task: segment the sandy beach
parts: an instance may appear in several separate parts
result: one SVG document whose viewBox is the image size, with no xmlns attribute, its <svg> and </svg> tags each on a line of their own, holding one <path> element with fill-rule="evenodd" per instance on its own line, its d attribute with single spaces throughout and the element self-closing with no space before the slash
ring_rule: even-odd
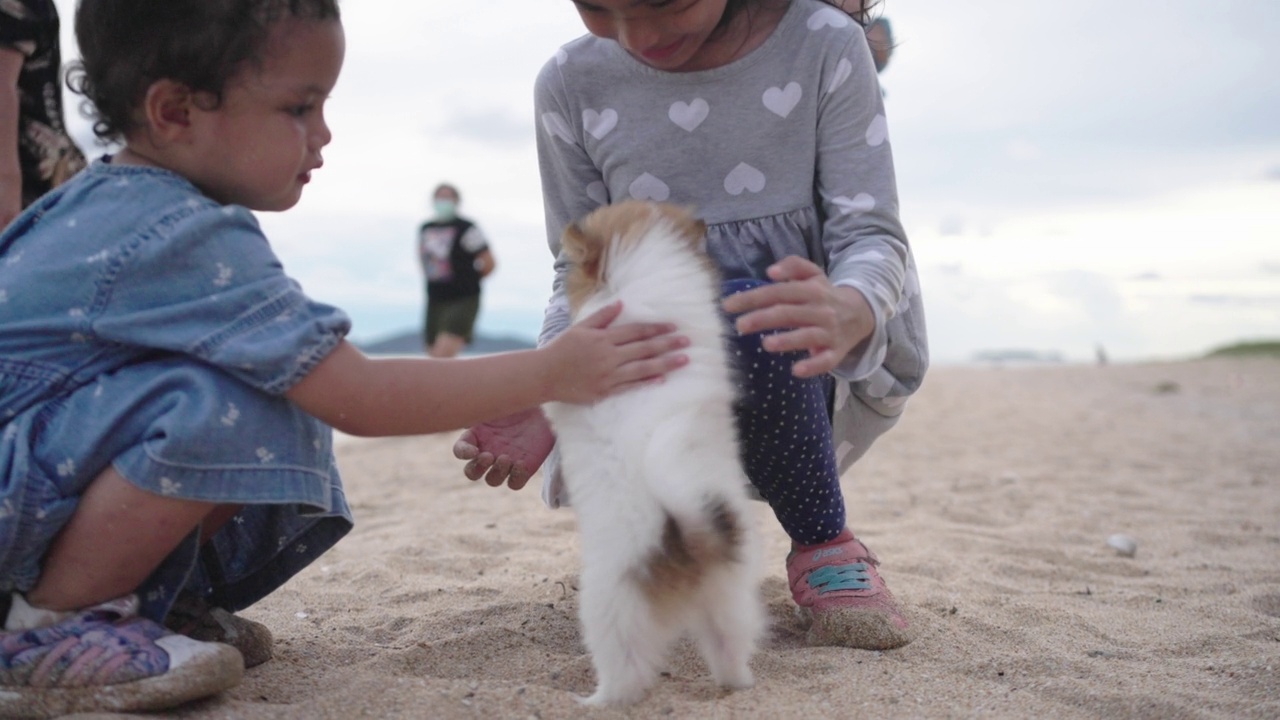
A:
<svg viewBox="0 0 1280 720">
<path fill-rule="evenodd" d="M 534 486 L 518 493 L 467 482 L 449 451 L 456 433 L 417 438 L 344 441 L 338 454 L 358 525 L 351 535 L 280 591 L 243 613 L 273 628 L 276 659 L 248 672 L 238 689 L 169 714 L 181 718 L 730 718 L 1280 718 L 1280 361 L 1261 359 L 1125 365 L 934 369 L 902 420 L 844 480 L 851 525 L 882 559 L 881 571 L 911 615 L 917 639 L 902 649 L 885 652 L 807 647 L 791 608 L 783 567 L 787 541 L 763 503 L 755 507 L 766 550 L 765 594 L 774 628 L 753 663 L 758 685 L 747 691 L 719 692 L 689 645 L 678 646 L 666 675 L 643 703 L 624 710 L 585 710 L 575 700 L 595 685 L 577 630 L 577 539 L 572 511 L 544 509 Z M 1114 533 L 1137 541 L 1131 558 L 1106 544 Z"/>
</svg>

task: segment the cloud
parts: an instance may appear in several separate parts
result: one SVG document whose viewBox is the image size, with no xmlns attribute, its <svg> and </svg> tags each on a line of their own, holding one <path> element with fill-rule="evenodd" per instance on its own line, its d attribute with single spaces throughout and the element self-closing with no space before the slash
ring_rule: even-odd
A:
<svg viewBox="0 0 1280 720">
<path fill-rule="evenodd" d="M 1045 288 L 1063 300 L 1073 304 L 1087 317 L 1101 325 L 1111 324 L 1118 315 L 1122 314 L 1125 307 L 1125 301 L 1114 280 L 1107 276 L 1097 272 L 1075 269 L 1050 274 L 1044 277 Z"/>
<path fill-rule="evenodd" d="M 961 273 L 949 264 L 923 264 L 920 268 L 931 351 L 938 365 L 973 361 L 981 352 L 1022 348 L 1044 355 L 1056 353 L 1068 361 L 1091 361 L 1101 346 L 1111 358 L 1122 361 L 1188 357 L 1239 338 L 1265 336 L 1280 321 L 1280 295 L 1184 292 L 1170 279 L 1139 292 L 1117 279 L 1099 273 L 1077 270 L 1009 276 L 992 274 L 988 267 Z"/>
<path fill-rule="evenodd" d="M 1215 4 L 1208 22 L 1201 3 L 1190 0 L 1126 3 L 1084 0 L 1076 3 L 989 3 L 985 12 L 931 1 L 887 6 L 903 46 L 895 56 L 889 101 L 899 109 L 908 106 L 909 120 L 924 119 L 944 107 L 948 125 L 965 134 L 1003 133 L 1005 137 L 1034 137 L 1037 145 L 1062 139 L 1166 148 L 1179 144 L 1188 149 L 1229 146 L 1242 140 L 1274 142 L 1280 135 L 1280 77 L 1269 69 L 1280 65 L 1280 51 L 1272 37 L 1280 19 L 1278 4 L 1233 0 Z M 923 97 L 915 89 L 927 83 L 931 92 Z M 895 138 L 902 139 L 902 127 L 894 127 Z"/>
<path fill-rule="evenodd" d="M 1188 296 L 1189 303 L 1216 306 L 1261 307 L 1280 307 L 1280 295 L 1245 295 L 1223 294 L 1206 294 L 1196 293 Z"/>
<path fill-rule="evenodd" d="M 957 265 L 946 263 L 920 266 L 931 348 L 940 363 L 972 360 L 975 354 L 995 348 L 1026 348 L 1078 358 L 1092 356 L 1096 343 L 1123 345 L 1124 339 L 1141 336 L 1132 318 L 1128 303 L 1112 280 L 1098 273 L 1075 271 L 1008 276 L 961 272 Z"/>
<path fill-rule="evenodd" d="M 1256 180 L 1259 157 L 1280 157 L 1280 72 L 1280 46 L 1272 37 L 1280 22 L 1280 3 L 1233 0 L 1215 4 L 1206 19 L 1203 4 L 1191 0 L 1127 3 L 1085 0 L 1075 3 L 986 3 L 981 10 L 943 2 L 890 3 L 884 11 L 892 18 L 901 46 L 884 78 L 904 207 L 928 208 L 959 200 L 997 215 L 1034 205 L 1044 208 L 1145 198 L 1192 184 Z"/>
<path fill-rule="evenodd" d="M 458 112 L 448 118 L 440 127 L 440 131 L 451 136 L 484 144 L 498 144 L 512 146 L 521 146 L 532 145 L 534 141 L 534 127 L 531 117 L 517 116 L 505 107 L 493 107 L 483 110 Z"/>
<path fill-rule="evenodd" d="M 1011 141 L 1006 145 L 1005 154 L 1011 159 L 1018 162 L 1029 162 L 1040 160 L 1044 154 L 1042 149 L 1036 144 L 1024 138 L 1019 138 Z"/>
<path fill-rule="evenodd" d="M 941 236 L 947 237 L 951 237 L 963 235 L 965 231 L 965 222 L 962 217 L 955 215 L 943 217 L 939 223 L 938 231 Z"/>
</svg>

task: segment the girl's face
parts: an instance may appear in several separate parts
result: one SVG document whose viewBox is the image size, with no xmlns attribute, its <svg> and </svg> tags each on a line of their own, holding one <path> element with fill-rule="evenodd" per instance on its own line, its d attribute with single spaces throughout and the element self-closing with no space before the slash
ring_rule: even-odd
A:
<svg viewBox="0 0 1280 720">
<path fill-rule="evenodd" d="M 225 86 L 222 104 L 213 110 L 193 112 L 192 123 L 200 123 L 194 135 L 201 159 L 194 170 L 185 173 L 206 195 L 222 203 L 242 205 L 255 210 L 280 211 L 296 205 L 312 171 L 322 166 L 321 150 L 333 138 L 323 116 L 323 106 L 337 80 L 345 53 L 343 29 L 339 21 L 284 19 L 273 27 L 261 65 L 249 64 Z"/>
<path fill-rule="evenodd" d="M 671 72 L 698 70 L 716 66 L 716 54 L 718 50 L 710 40 L 725 11 L 727 0 L 573 0 L 588 31 L 598 37 L 613 40 L 639 61 L 656 69 Z"/>
</svg>

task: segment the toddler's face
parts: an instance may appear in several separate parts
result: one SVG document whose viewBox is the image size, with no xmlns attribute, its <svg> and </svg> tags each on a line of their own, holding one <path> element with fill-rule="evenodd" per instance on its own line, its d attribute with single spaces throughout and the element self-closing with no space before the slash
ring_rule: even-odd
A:
<svg viewBox="0 0 1280 720">
<path fill-rule="evenodd" d="M 692 69 L 697 63 L 710 37 L 723 16 L 727 0 L 587 0 L 573 0 L 590 34 L 618 42 L 625 50 L 639 61 L 656 69 L 671 72 Z"/>
<path fill-rule="evenodd" d="M 201 162 L 190 179 L 210 197 L 225 204 L 238 204 L 257 210 L 281 211 L 296 205 L 313 171 L 322 165 L 321 150 L 333 138 L 322 114 L 324 105 L 338 78 L 346 49 L 342 25 L 336 20 L 301 20 L 290 17 L 273 26 L 261 66 L 249 64 L 225 86 L 222 104 L 213 110 L 193 112 L 192 121 Z"/>
</svg>

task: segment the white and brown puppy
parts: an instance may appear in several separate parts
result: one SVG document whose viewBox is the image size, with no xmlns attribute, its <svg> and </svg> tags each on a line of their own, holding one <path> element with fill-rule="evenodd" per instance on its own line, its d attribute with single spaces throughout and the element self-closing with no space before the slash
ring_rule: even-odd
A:
<svg viewBox="0 0 1280 720">
<path fill-rule="evenodd" d="M 686 209 L 672 205 L 630 201 L 598 209 L 566 230 L 562 246 L 571 263 L 565 288 L 575 322 L 614 300 L 623 300 L 623 314 L 614 322 L 671 321 L 690 340 L 689 365 L 669 374 L 663 382 L 629 391 L 589 406 L 554 403 L 544 407 L 555 431 L 568 495 L 578 517 L 582 549 L 580 621 L 599 685 L 587 704 L 620 704 L 638 701 L 657 678 L 672 643 L 691 633 L 717 684 L 736 689 L 754 683 L 748 663 L 766 626 L 758 584 L 757 551 L 732 412 L 735 391 L 724 343 L 726 325 L 719 311 L 719 279 L 705 252 L 705 226 Z"/>
</svg>

